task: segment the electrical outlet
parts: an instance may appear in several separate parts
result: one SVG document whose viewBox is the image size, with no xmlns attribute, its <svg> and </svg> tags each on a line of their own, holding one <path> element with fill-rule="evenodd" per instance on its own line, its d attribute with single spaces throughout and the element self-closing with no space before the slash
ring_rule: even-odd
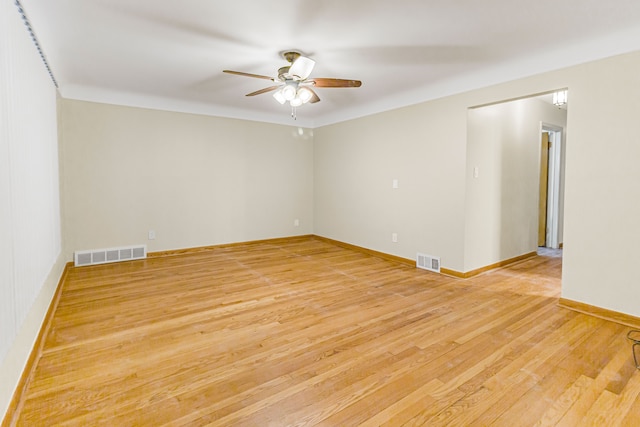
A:
<svg viewBox="0 0 640 427">
<path fill-rule="evenodd" d="M 398 243 L 398 234 L 396 233 L 392 233 L 392 242 L 396 243 L 397 241 Z"/>
<path fill-rule="evenodd" d="M 148 240 L 155 240 L 156 238 L 156 234 L 155 230 L 149 230 L 148 233 Z"/>
<path fill-rule="evenodd" d="M 299 219 L 295 219 L 294 222 L 294 226 L 297 227 L 301 224 L 300 223 Z"/>
</svg>

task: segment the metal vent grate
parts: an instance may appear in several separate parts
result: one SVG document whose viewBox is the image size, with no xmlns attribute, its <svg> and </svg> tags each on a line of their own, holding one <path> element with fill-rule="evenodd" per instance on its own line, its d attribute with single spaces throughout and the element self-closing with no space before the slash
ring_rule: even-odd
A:
<svg viewBox="0 0 640 427">
<path fill-rule="evenodd" d="M 417 268 L 419 268 L 435 272 L 440 272 L 440 258 L 429 255 L 418 253 L 416 260 L 416 264 Z"/>
<path fill-rule="evenodd" d="M 76 251 L 74 254 L 74 262 L 75 266 L 81 266 L 94 265 L 108 263 L 146 258 L 146 245 L 140 245 L 136 246 L 93 250 L 85 251 Z"/>
</svg>

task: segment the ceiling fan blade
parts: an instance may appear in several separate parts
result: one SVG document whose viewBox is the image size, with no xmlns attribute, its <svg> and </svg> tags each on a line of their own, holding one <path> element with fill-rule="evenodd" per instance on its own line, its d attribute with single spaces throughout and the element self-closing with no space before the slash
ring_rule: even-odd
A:
<svg viewBox="0 0 640 427">
<path fill-rule="evenodd" d="M 299 56 L 292 64 L 289 69 L 289 74 L 295 78 L 301 80 L 305 80 L 311 73 L 315 65 L 315 61 L 309 58 L 303 56 Z"/>
<path fill-rule="evenodd" d="M 274 80 L 272 77 L 261 75 L 254 74 L 236 71 L 228 70 L 223 70 L 224 73 L 232 74 L 242 76 L 257 78 L 270 80 Z"/>
<path fill-rule="evenodd" d="M 315 87 L 330 88 L 356 87 L 361 87 L 362 82 L 358 80 L 351 80 L 331 78 L 314 78 L 308 81 L 313 83 Z"/>
<path fill-rule="evenodd" d="M 280 86 L 281 85 L 277 85 L 275 86 L 271 86 L 245 95 L 246 96 L 253 96 L 265 93 L 278 89 Z"/>
<path fill-rule="evenodd" d="M 320 99 L 316 92 L 311 89 L 312 88 L 307 87 L 307 89 L 311 92 L 313 96 L 312 97 L 308 102 L 311 103 L 315 103 L 320 101 Z"/>
</svg>

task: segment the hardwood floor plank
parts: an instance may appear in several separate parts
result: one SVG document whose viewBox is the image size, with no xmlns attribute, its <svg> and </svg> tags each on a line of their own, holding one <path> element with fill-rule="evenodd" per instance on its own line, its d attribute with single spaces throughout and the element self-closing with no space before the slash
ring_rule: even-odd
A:
<svg viewBox="0 0 640 427">
<path fill-rule="evenodd" d="M 631 401 L 626 414 L 624 414 L 624 418 L 621 419 L 620 424 L 621 426 L 630 427 L 635 427 L 638 423 L 638 419 L 640 412 L 640 393 L 636 393 L 634 398 L 634 392 L 627 392 L 626 389 L 623 393 L 628 395 L 628 397 Z M 638 381 L 637 374 L 634 378 L 634 381 Z"/>
<path fill-rule="evenodd" d="M 404 397 L 387 405 L 374 402 L 370 405 L 365 401 L 361 405 L 367 405 L 369 410 L 373 409 L 374 415 L 359 424 L 362 427 L 372 427 L 384 425 L 400 425 L 406 422 L 414 416 L 415 412 L 410 409 L 414 408 L 435 407 L 439 402 L 429 396 L 430 392 L 436 388 L 440 387 L 442 384 L 438 379 L 433 379 L 415 390 L 409 394 L 401 393 Z M 345 423 L 340 424 L 340 418 L 336 419 L 328 419 L 323 425 L 329 426 L 336 425 L 349 425 Z M 387 389 L 382 389 L 381 394 L 384 398 L 389 399 L 389 396 L 397 396 L 397 393 L 387 393 Z M 403 387 L 404 383 L 398 383 L 399 387 Z"/>
<path fill-rule="evenodd" d="M 560 425 L 560 420 L 562 420 L 568 410 L 592 384 L 594 380 L 581 374 L 554 402 L 539 419 L 534 426 L 541 426 L 568 425 L 564 423 Z"/>
<path fill-rule="evenodd" d="M 550 404 L 554 405 L 556 401 L 582 377 L 591 371 L 590 366 L 600 367 L 602 357 L 586 357 L 594 354 L 589 349 L 603 345 L 607 345 L 606 339 L 618 334 L 625 327 L 606 322 L 603 325 L 587 334 L 582 342 L 577 342 L 564 359 L 556 361 L 551 371 L 547 374 L 533 387 L 507 410 L 496 419 L 496 424 L 506 424 L 519 415 L 526 414 L 528 418 L 541 419 L 547 416 L 547 420 L 552 417 L 554 413 L 546 414 Z M 586 368 L 581 375 L 579 370 L 575 369 L 576 365 Z M 562 411 L 562 407 L 554 409 L 556 415 Z M 591 362 L 586 364 L 585 359 Z M 569 370 L 567 367 L 575 367 Z"/>
<path fill-rule="evenodd" d="M 598 413 L 600 419 L 604 419 L 606 423 L 610 423 L 616 425 L 623 425 L 627 416 L 640 396 L 640 377 L 636 375 L 631 377 L 619 396 L 607 389 L 603 393 L 603 395 L 611 392 L 612 398 L 607 406 L 602 401 L 600 407 L 594 411 L 594 414 Z M 594 407 L 599 406 L 597 401 Z"/>
<path fill-rule="evenodd" d="M 562 349 L 565 343 L 553 342 L 557 340 L 549 337 L 544 345 L 539 344 L 528 351 L 527 357 L 519 358 L 497 373 L 484 383 L 482 387 L 475 391 L 467 394 L 453 405 L 427 421 L 429 425 L 450 425 L 456 423 L 463 425 L 488 425 L 520 399 L 530 388 L 536 385 L 545 370 L 550 369 L 551 363 L 545 363 Z M 571 329 L 574 329 L 572 338 L 577 337 L 580 332 L 575 330 L 569 322 L 562 327 L 568 330 L 563 335 L 567 338 Z M 508 420 L 513 425 L 519 425 L 522 419 L 530 419 L 526 416 Z"/>
<path fill-rule="evenodd" d="M 123 263 L 69 269 L 61 288 L 60 301 L 34 372 L 22 400 L 16 425 L 155 425 L 188 426 L 211 425 L 534 425 L 572 425 L 604 419 L 623 425 L 639 424 L 640 372 L 633 367 L 626 327 L 558 307 L 562 258 L 551 252 L 464 280 L 432 273 L 308 236 L 218 247 Z"/>
<path fill-rule="evenodd" d="M 587 388 L 581 390 L 580 395 L 566 412 L 557 425 L 563 425 L 572 426 L 579 425 L 585 417 L 587 413 L 599 397 L 604 391 L 611 378 L 615 377 L 617 371 L 625 364 L 630 363 L 629 359 L 630 355 L 621 349 L 621 351 L 617 351 L 615 354 L 594 380 L 590 382 Z M 640 420 L 640 414 L 638 414 L 638 420 Z M 636 377 L 639 373 L 635 373 Z"/>
</svg>

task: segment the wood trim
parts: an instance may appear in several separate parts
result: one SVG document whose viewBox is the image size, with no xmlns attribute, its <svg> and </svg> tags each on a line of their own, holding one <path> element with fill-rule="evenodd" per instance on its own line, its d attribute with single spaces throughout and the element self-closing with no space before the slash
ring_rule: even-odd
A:
<svg viewBox="0 0 640 427">
<path fill-rule="evenodd" d="M 564 298 L 560 298 L 558 304 L 561 307 L 582 313 L 588 315 L 638 329 L 640 329 L 640 317 L 638 317 L 591 305 Z"/>
<path fill-rule="evenodd" d="M 458 271 L 445 268 L 441 268 L 440 273 L 446 275 L 458 278 L 466 279 L 490 270 L 508 265 L 536 255 L 538 253 L 534 251 L 529 253 L 495 263 L 478 269 L 463 273 Z M 314 235 L 315 238 L 346 248 L 364 253 L 381 258 L 413 266 L 417 265 L 415 260 L 414 260 L 401 257 L 361 247 L 347 243 L 316 235 Z"/>
<path fill-rule="evenodd" d="M 453 277 L 464 279 L 472 276 L 466 276 L 466 274 L 458 271 L 440 267 L 442 268 L 440 270 L 441 274 L 447 275 Z"/>
<path fill-rule="evenodd" d="M 250 244 L 269 243 L 279 244 L 298 240 L 307 239 L 315 236 L 308 234 L 310 235 L 303 235 L 287 237 L 238 242 L 204 246 L 188 248 L 171 250 L 148 252 L 147 255 L 148 258 L 159 257 L 174 256 L 197 253 L 212 250 L 218 248 L 224 248 L 233 247 Z"/>
<path fill-rule="evenodd" d="M 68 273 L 69 269 L 73 267 L 73 262 L 67 262 L 59 280 L 54 295 L 43 320 L 42 324 L 22 373 L 2 422 L 0 425 L 4 427 L 14 426 L 16 422 L 14 418 L 19 412 L 20 406 L 22 403 L 22 396 L 26 390 L 34 370 L 41 355 L 45 340 L 51 327 L 52 320 L 60 299 L 62 287 Z"/>
<path fill-rule="evenodd" d="M 506 266 L 520 261 L 537 255 L 537 251 L 533 251 L 528 253 L 494 263 L 477 269 L 462 273 L 452 270 L 441 269 L 441 273 L 445 270 L 448 272 L 443 274 L 451 275 L 455 277 L 464 278 L 469 278 L 478 275 L 487 271 Z"/>
</svg>

